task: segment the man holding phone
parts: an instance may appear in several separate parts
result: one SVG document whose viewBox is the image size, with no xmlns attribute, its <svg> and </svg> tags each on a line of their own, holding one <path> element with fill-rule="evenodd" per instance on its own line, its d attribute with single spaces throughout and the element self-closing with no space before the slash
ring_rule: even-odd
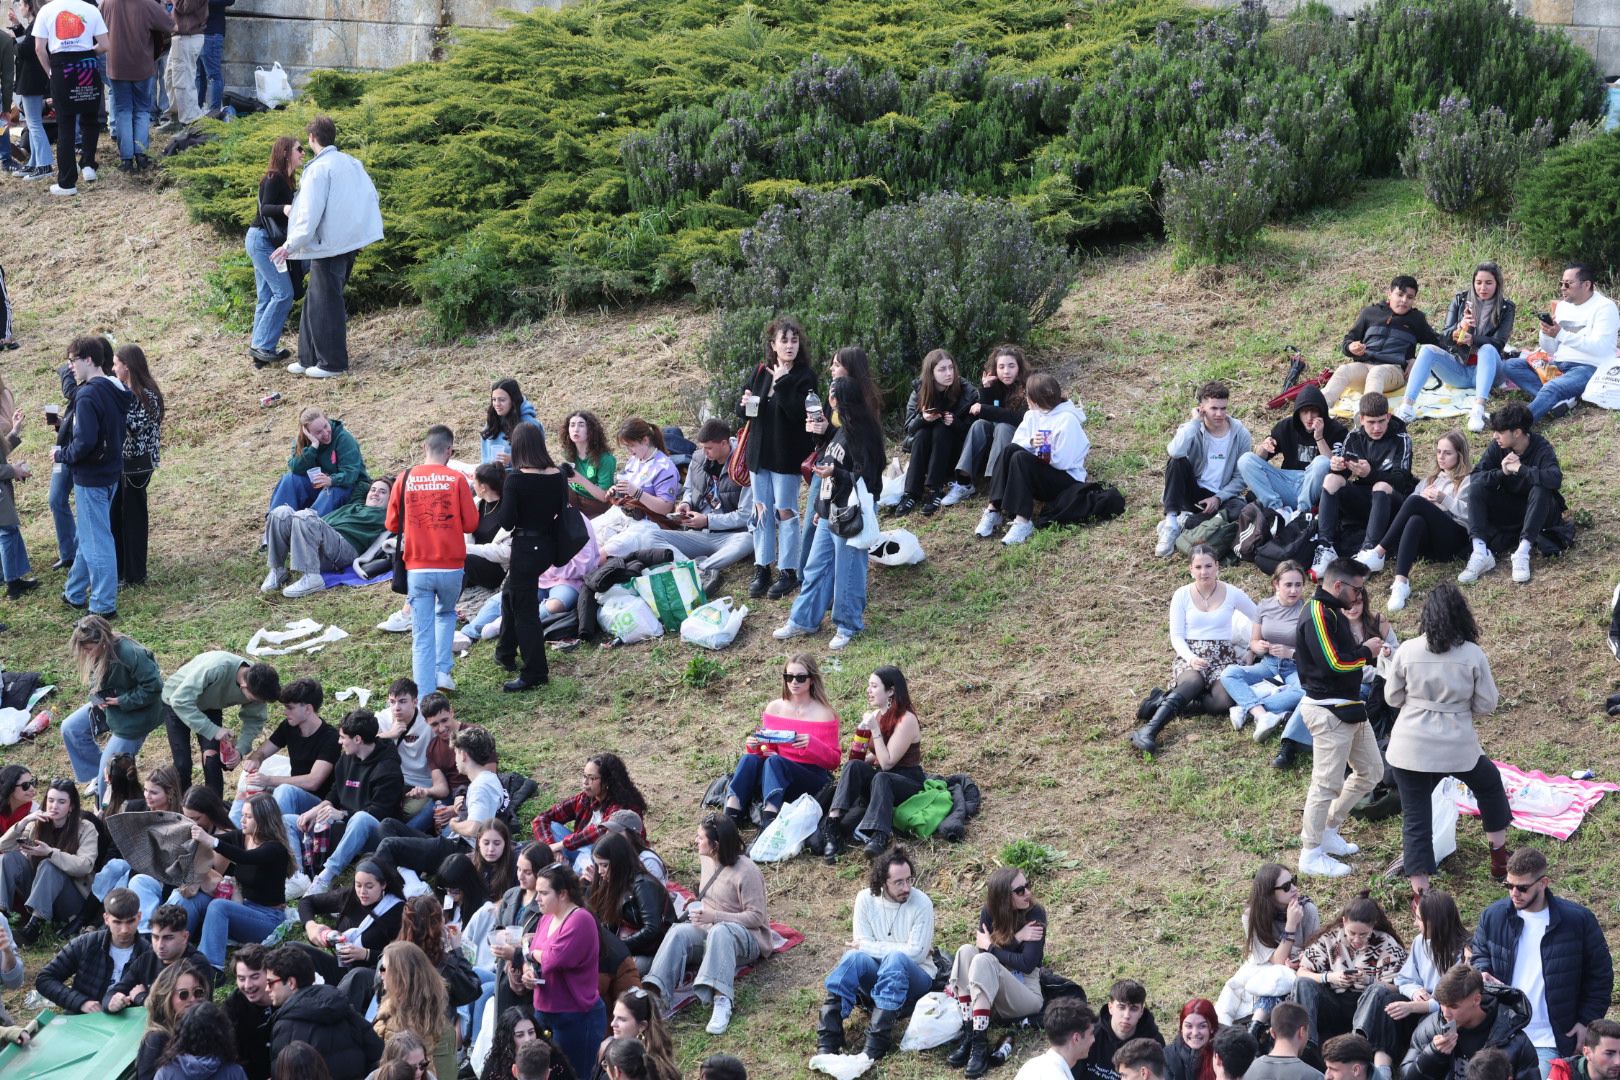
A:
<svg viewBox="0 0 1620 1080">
<path fill-rule="evenodd" d="M 1449 1080 L 1464 1073 L 1469 1060 L 1485 1049 L 1500 1049 L 1511 1062 L 1513 1080 L 1540 1080 L 1541 1072 L 1536 1050 L 1524 1031 L 1532 1018 L 1529 1004 L 1523 992 L 1506 986 L 1486 986 L 1480 973 L 1461 963 L 1443 974 L 1433 994 L 1442 1007 L 1439 1013 L 1429 1015 L 1418 1027 L 1402 1066 L 1401 1080 Z"/>
<path fill-rule="evenodd" d="M 726 467 L 734 446 L 729 425 L 713 417 L 700 428 L 696 440 L 702 456 L 690 464 L 681 496 L 670 517 L 681 526 L 677 529 L 659 529 L 640 541 L 642 546 L 669 548 L 684 557 L 699 560 L 698 566 L 706 591 L 718 578 L 720 570 L 752 556 L 753 488 L 736 484 Z"/>
<path fill-rule="evenodd" d="M 1358 407 L 1359 426 L 1346 437 L 1341 450 L 1330 458 L 1330 472 L 1323 481 L 1318 528 L 1318 543 L 1312 569 L 1319 580 L 1325 567 L 1336 558 L 1344 517 L 1365 525 L 1365 537 L 1382 537 L 1399 503 L 1417 487 L 1417 480 L 1412 471 L 1412 441 L 1403 421 L 1391 415 L 1388 399 L 1382 393 L 1370 391 L 1362 395 Z"/>
<path fill-rule="evenodd" d="M 1562 272 L 1559 287 L 1561 297 L 1550 312 L 1539 313 L 1539 347 L 1551 357 L 1560 373 L 1544 382 L 1530 362 L 1522 356 L 1504 362 L 1504 370 L 1518 388 L 1533 396 L 1529 406 L 1535 420 L 1560 417 L 1571 412 L 1599 365 L 1614 360 L 1620 331 L 1620 312 L 1614 300 L 1597 291 L 1594 270 L 1584 263 L 1570 263 Z"/>
</svg>

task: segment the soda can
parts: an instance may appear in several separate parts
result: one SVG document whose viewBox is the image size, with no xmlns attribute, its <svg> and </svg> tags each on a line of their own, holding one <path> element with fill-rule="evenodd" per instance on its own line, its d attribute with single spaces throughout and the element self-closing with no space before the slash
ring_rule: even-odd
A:
<svg viewBox="0 0 1620 1080">
<path fill-rule="evenodd" d="M 261 398 L 261 407 L 269 407 L 273 406 L 281 401 L 283 396 L 280 392 L 273 392 L 266 395 Z"/>
</svg>

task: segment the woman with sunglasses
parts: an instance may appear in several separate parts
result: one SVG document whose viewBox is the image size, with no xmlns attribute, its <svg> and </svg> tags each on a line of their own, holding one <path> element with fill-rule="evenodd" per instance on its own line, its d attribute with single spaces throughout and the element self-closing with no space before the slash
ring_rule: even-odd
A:
<svg viewBox="0 0 1620 1080">
<path fill-rule="evenodd" d="M 136 1080 L 153 1080 L 175 1035 L 181 1019 L 187 1011 L 211 997 L 213 982 L 213 970 L 201 956 L 193 956 L 184 958 L 164 969 L 155 980 L 146 1000 L 147 1024 L 138 1049 L 135 1073 Z"/>
<path fill-rule="evenodd" d="M 748 820 L 748 808 L 757 798 L 760 803 L 760 825 L 763 830 L 773 822 L 783 805 L 802 794 L 819 792 L 829 781 L 840 760 L 839 719 L 827 698 L 818 664 L 808 653 L 794 653 L 783 667 L 783 694 L 768 703 L 755 730 L 745 739 L 744 752 L 732 775 L 723 812 L 742 830 Z"/>
<path fill-rule="evenodd" d="M 898 668 L 886 665 L 876 669 L 867 682 L 867 699 L 872 708 L 863 714 L 822 829 L 821 851 L 830 863 L 841 853 L 850 834 L 866 841 L 865 852 L 874 857 L 888 848 L 893 830 L 893 809 L 920 791 L 926 778 L 921 766 L 920 723 L 913 708 L 906 679 Z"/>
<path fill-rule="evenodd" d="M 974 941 L 957 949 L 945 992 L 957 1001 L 963 1020 L 963 1034 L 945 1061 L 952 1069 L 965 1067 L 964 1075 L 971 1078 L 983 1077 L 989 1066 L 988 1027 L 992 1020 L 1011 1021 L 1039 1013 L 1044 1002 L 1039 979 L 1048 921 L 1043 907 L 1035 901 L 1024 871 L 1015 867 L 1002 867 L 990 875 Z"/>
<path fill-rule="evenodd" d="M 584 787 L 578 794 L 554 805 L 535 818 L 532 825 L 534 839 L 550 846 L 553 856 L 581 867 L 588 863 L 590 849 L 605 827 L 602 823 L 617 810 L 629 809 L 644 817 L 646 813 L 645 799 L 629 775 L 627 767 L 618 755 L 604 751 L 588 759 L 583 770 Z"/>
<path fill-rule="evenodd" d="M 1370 609 L 1368 591 L 1363 587 L 1344 610 L 1353 632 L 1362 640 L 1375 634 L 1383 638 L 1393 653 L 1400 641 L 1387 617 Z M 1305 724 L 1301 707 L 1296 705 L 1283 729 L 1279 751 L 1270 763 L 1272 768 L 1289 769 L 1302 755 L 1308 763 L 1310 755 L 1302 753 L 1312 747 L 1313 740 Z M 1376 665 L 1368 664 L 1363 672 L 1360 696 L 1364 702 L 1371 696 L 1376 685 L 1382 678 Z"/>
<path fill-rule="evenodd" d="M 34 775 L 25 765 L 11 764 L 0 768 L 0 834 L 27 816 L 34 809 L 37 787 Z"/>
<path fill-rule="evenodd" d="M 419 1038 L 436 1066 L 434 1071 L 437 1076 L 454 1077 L 456 1070 L 456 1032 L 450 1016 L 445 982 L 438 970 L 418 945 L 408 941 L 393 941 L 384 948 L 376 970 L 381 990 L 373 1029 L 385 1041 L 402 1032 L 410 1032 Z"/>
<path fill-rule="evenodd" d="M 368 1076 L 367 1080 L 377 1080 L 387 1072 L 391 1066 L 397 1063 L 405 1066 L 413 1080 L 437 1080 L 436 1074 L 431 1071 L 431 1062 L 426 1048 L 421 1038 L 411 1031 L 398 1031 L 385 1041 L 383 1052 L 376 1069 Z"/>
<path fill-rule="evenodd" d="M 1265 1021 L 1272 1007 L 1289 994 L 1294 982 L 1293 968 L 1307 941 L 1320 929 L 1320 915 L 1314 903 L 1300 891 L 1294 872 L 1279 863 L 1265 863 L 1255 873 L 1242 918 L 1247 941 L 1246 960 L 1224 986 L 1216 1002 L 1216 1014 L 1221 1024 L 1230 1024 L 1251 1015 L 1257 1021 Z"/>
</svg>

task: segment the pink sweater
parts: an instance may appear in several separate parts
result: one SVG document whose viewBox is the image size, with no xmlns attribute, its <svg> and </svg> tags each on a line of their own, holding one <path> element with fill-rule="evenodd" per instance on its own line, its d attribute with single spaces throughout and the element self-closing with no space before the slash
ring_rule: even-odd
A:
<svg viewBox="0 0 1620 1080">
<path fill-rule="evenodd" d="M 575 908 L 552 933 L 552 916 L 541 917 L 530 945 L 531 952 L 542 947 L 541 972 L 543 983 L 534 989 L 533 1006 L 537 1011 L 555 1013 L 579 1013 L 592 1009 L 600 998 L 598 976 L 600 939 L 597 922 L 587 909 Z"/>
<path fill-rule="evenodd" d="M 836 769 L 840 761 L 840 724 L 836 717 L 823 721 L 802 720 L 764 712 L 758 728 L 806 734 L 809 738 L 809 745 L 801 748 L 788 744 L 761 743 L 753 752 L 760 757 L 778 754 L 787 760 L 828 770 Z"/>
</svg>

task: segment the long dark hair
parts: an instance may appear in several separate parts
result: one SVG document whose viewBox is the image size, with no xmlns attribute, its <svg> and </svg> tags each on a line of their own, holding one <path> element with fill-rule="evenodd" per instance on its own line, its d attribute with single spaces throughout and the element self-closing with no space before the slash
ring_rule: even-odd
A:
<svg viewBox="0 0 1620 1080">
<path fill-rule="evenodd" d="M 529 468 L 536 469 L 549 469 L 554 467 L 554 462 L 549 453 L 543 432 L 536 424 L 521 424 L 511 433 L 511 465 L 513 469 Z"/>
<path fill-rule="evenodd" d="M 426 955 L 428 960 L 435 969 L 441 966 L 445 958 L 446 938 L 443 908 L 436 896 L 431 893 L 424 893 L 406 900 L 403 911 L 399 941 L 413 943 Z"/>
<path fill-rule="evenodd" d="M 1357 922 L 1371 926 L 1375 932 L 1386 934 L 1404 947 L 1404 942 L 1399 932 L 1381 906 L 1371 898 L 1370 893 L 1362 891 L 1345 906 L 1338 920 L 1323 929 L 1312 938 L 1312 942 L 1335 930 L 1341 930 L 1347 922 Z"/>
<path fill-rule="evenodd" d="M 609 866 L 605 875 L 599 872 L 587 895 L 587 907 L 602 925 L 612 931 L 617 930 L 621 921 L 623 899 L 638 875 L 651 876 L 639 858 L 633 843 L 623 834 L 610 831 L 597 840 L 592 852 L 592 858 L 605 860 Z"/>
<path fill-rule="evenodd" d="M 272 1067 L 272 1080 L 333 1080 L 324 1059 L 312 1045 L 299 1039 L 286 1045 L 276 1057 Z"/>
<path fill-rule="evenodd" d="M 837 350 L 832 359 L 844 369 L 848 377 L 854 379 L 861 388 L 869 410 L 873 416 L 880 416 L 882 412 L 882 392 L 875 382 L 872 375 L 868 355 L 862 346 L 847 346 Z"/>
<path fill-rule="evenodd" d="M 9 764 L 0 769 L 0 810 L 9 809 L 11 798 L 23 777 L 34 775 L 29 767 L 19 764 Z"/>
<path fill-rule="evenodd" d="M 633 810 L 644 817 L 646 813 L 646 805 L 644 797 L 630 777 L 626 766 L 619 756 L 610 752 L 602 752 L 590 757 L 589 762 L 598 768 L 602 787 L 604 804 L 617 808 Z"/>
<path fill-rule="evenodd" d="M 1468 604 L 1461 591 L 1450 582 L 1442 582 L 1431 590 L 1423 605 L 1418 630 L 1425 636 L 1430 651 L 1437 654 L 1448 652 L 1465 642 L 1478 644 L 1479 628 Z"/>
<path fill-rule="evenodd" d="M 1471 935 L 1463 923 L 1454 898 L 1444 891 L 1434 890 L 1425 895 L 1419 903 L 1418 913 L 1422 923 L 1423 935 L 1436 971 L 1445 971 L 1456 964 L 1464 962 L 1464 949 L 1470 943 Z"/>
<path fill-rule="evenodd" d="M 924 411 L 932 409 L 947 411 L 959 402 L 963 393 L 962 371 L 954 358 L 945 349 L 934 349 L 924 357 L 921 370 L 918 398 L 919 409 Z M 934 372 L 938 364 L 948 360 L 956 372 L 956 378 L 948 388 L 938 385 Z"/>
<path fill-rule="evenodd" d="M 126 344 L 117 349 L 115 355 L 118 360 L 122 361 L 130 377 L 129 389 L 139 398 L 145 397 L 149 404 L 155 407 L 156 417 L 160 423 L 165 411 L 164 399 L 160 388 L 151 373 L 147 357 L 138 345 Z"/>
<path fill-rule="evenodd" d="M 236 1042 L 232 1023 L 222 1008 L 211 1001 L 206 1000 L 189 1008 L 181 1017 L 163 1055 L 162 1064 L 168 1064 L 183 1055 L 214 1059 L 222 1065 L 236 1062 Z"/>
<path fill-rule="evenodd" d="M 580 418 L 585 422 L 587 433 L 587 454 L 594 462 L 610 452 L 605 428 L 594 412 L 587 410 L 576 410 L 565 418 L 563 430 L 564 454 L 566 460 L 576 463 L 581 460 L 576 446 L 567 433 L 572 420 L 576 417 Z"/>
<path fill-rule="evenodd" d="M 1278 882 L 1282 875 L 1289 872 L 1287 867 L 1274 862 L 1263 864 L 1255 873 L 1247 906 L 1246 921 L 1247 934 L 1250 941 L 1258 941 L 1268 949 L 1275 949 L 1280 942 L 1278 924 L 1286 914 L 1286 908 L 1276 902 L 1276 890 Z"/>
<path fill-rule="evenodd" d="M 483 876 L 474 864 L 472 854 L 458 853 L 447 857 L 439 864 L 435 876 L 440 886 L 447 891 L 454 890 L 461 894 L 459 906 L 464 918 L 479 910 L 488 901 L 489 893 Z"/>
<path fill-rule="evenodd" d="M 876 393 L 875 389 L 870 393 L 855 379 L 847 375 L 834 380 L 829 391 L 836 404 L 840 426 L 846 446 L 859 460 L 848 464 L 872 465 L 867 459 L 875 454 L 875 463 L 881 466 L 883 439 L 879 414 L 869 405 Z"/>
<path fill-rule="evenodd" d="M 493 438 L 503 435 L 510 437 L 516 428 L 522 421 L 521 410 L 525 400 L 518 382 L 512 378 L 503 378 L 494 382 L 490 390 L 491 396 L 496 389 L 505 391 L 511 402 L 511 408 L 505 417 L 499 416 L 491 402 L 487 408 L 485 425 L 481 434 L 485 438 Z"/>
<path fill-rule="evenodd" d="M 991 349 L 987 356 L 980 377 L 996 377 L 996 362 L 998 358 L 1004 355 L 1012 357 L 1018 364 L 1018 373 L 1014 381 L 1006 390 L 1007 396 L 1006 407 L 1015 409 L 1023 406 L 1026 402 L 1026 384 L 1031 372 L 1022 349 L 1014 344 L 1000 344 Z M 1000 379 L 996 378 L 996 383 L 1000 385 Z"/>
<path fill-rule="evenodd" d="M 276 138 L 272 144 L 267 170 L 262 179 L 283 178 L 291 188 L 294 182 L 294 169 L 291 161 L 292 153 L 298 146 L 297 140 L 290 136 L 283 135 Z"/>
<path fill-rule="evenodd" d="M 126 803 L 141 798 L 143 789 L 134 755 L 129 753 L 117 753 L 109 761 L 107 771 L 107 792 L 105 816 L 111 816 L 123 811 Z"/>
<path fill-rule="evenodd" d="M 254 824 L 253 843 L 254 848 L 279 844 L 287 854 L 286 874 L 290 878 L 298 872 L 299 866 L 298 858 L 291 845 L 280 809 L 273 796 L 265 791 L 251 797 L 246 804 L 252 815 Z"/>
<path fill-rule="evenodd" d="M 518 1006 L 510 1006 L 502 1011 L 498 1017 L 491 1048 L 481 1075 L 481 1080 L 511 1080 L 517 1049 L 513 1033 L 518 1023 L 528 1021 L 539 1033 L 540 1025 L 535 1023 L 532 1011 Z"/>
<path fill-rule="evenodd" d="M 908 713 L 915 711 L 905 676 L 898 667 L 891 665 L 883 665 L 875 669 L 873 673 L 893 695 L 889 709 L 878 718 L 888 717 L 897 721 Z"/>
<path fill-rule="evenodd" d="M 79 845 L 79 835 L 82 818 L 81 798 L 77 785 L 70 779 L 54 779 L 48 784 L 47 791 L 56 791 L 66 794 L 70 803 L 70 813 L 60 829 L 45 822 L 38 823 L 35 838 L 67 854 L 77 853 Z"/>
<path fill-rule="evenodd" d="M 663 1019 L 659 1009 L 654 1008 L 654 999 L 648 991 L 640 987 L 632 987 L 622 992 L 617 999 L 644 1029 L 638 1039 L 647 1049 L 651 1056 L 659 1060 L 668 1071 L 667 1075 L 678 1079 L 679 1073 L 675 1067 L 673 1046 L 667 1023 Z"/>
<path fill-rule="evenodd" d="M 180 806 L 181 810 L 190 810 L 201 815 L 209 821 L 214 833 L 232 830 L 236 827 L 229 816 L 229 810 L 218 793 L 206 785 L 194 785 L 187 789 L 182 797 Z"/>
<path fill-rule="evenodd" d="M 986 895 L 986 906 L 990 921 L 989 930 L 993 944 L 1005 948 L 1011 947 L 1016 935 L 1028 921 L 1032 908 L 1020 910 L 1012 905 L 1013 883 L 1018 876 L 1025 875 L 1018 867 L 1002 867 L 993 872 L 987 882 Z"/>
</svg>

